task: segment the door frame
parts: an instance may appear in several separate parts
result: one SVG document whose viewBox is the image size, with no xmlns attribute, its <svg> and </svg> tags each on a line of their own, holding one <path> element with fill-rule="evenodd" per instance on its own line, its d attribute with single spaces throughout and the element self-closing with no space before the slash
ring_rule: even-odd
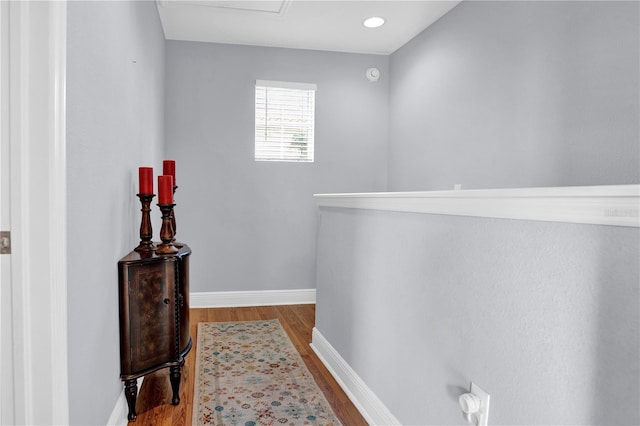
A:
<svg viewBox="0 0 640 426">
<path fill-rule="evenodd" d="M 11 256 L 7 254 L 0 256 L 0 339 L 1 343 L 0 348 L 0 424 L 9 424 L 14 423 L 14 408 L 13 360 L 11 292 Z M 9 135 L 8 131 L 9 113 L 8 95 L 9 43 L 9 33 L 8 2 L 0 2 L 0 230 L 10 231 L 10 186 Z"/>
<path fill-rule="evenodd" d="M 66 1 L 46 2 L 9 2 L 9 109 L 11 230 L 12 234 L 11 277 L 13 321 L 14 416 L 16 424 L 69 424 L 67 325 L 66 137 Z"/>
</svg>

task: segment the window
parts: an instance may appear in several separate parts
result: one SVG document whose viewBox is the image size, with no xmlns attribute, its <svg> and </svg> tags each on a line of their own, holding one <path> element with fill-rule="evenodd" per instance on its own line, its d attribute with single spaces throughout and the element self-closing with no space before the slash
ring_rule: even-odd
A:
<svg viewBox="0 0 640 426">
<path fill-rule="evenodd" d="M 257 80 L 255 90 L 255 161 L 279 161 L 314 162 L 314 125 L 316 84 Z"/>
</svg>

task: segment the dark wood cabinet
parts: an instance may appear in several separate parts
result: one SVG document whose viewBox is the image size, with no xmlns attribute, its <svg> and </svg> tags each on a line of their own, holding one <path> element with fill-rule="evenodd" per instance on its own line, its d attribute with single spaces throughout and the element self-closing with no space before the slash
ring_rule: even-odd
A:
<svg viewBox="0 0 640 426">
<path fill-rule="evenodd" d="M 189 332 L 189 259 L 191 251 L 187 245 L 181 245 L 178 253 L 169 255 L 158 255 L 153 252 L 139 252 L 133 251 L 118 262 L 119 284 L 121 378 L 124 382 L 126 396 L 129 409 L 128 420 L 136 420 L 137 378 L 163 368 L 170 368 L 170 379 L 173 395 L 172 404 L 179 404 L 179 386 L 184 358 L 191 348 L 192 342 Z"/>
</svg>

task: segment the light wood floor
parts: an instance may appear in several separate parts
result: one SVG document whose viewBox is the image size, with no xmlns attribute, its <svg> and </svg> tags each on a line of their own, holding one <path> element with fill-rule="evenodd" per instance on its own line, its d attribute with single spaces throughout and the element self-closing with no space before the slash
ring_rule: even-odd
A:
<svg viewBox="0 0 640 426">
<path fill-rule="evenodd" d="M 315 321 L 315 305 L 290 305 L 280 306 L 236 308 L 190 309 L 190 330 L 194 345 L 187 357 L 182 372 L 180 395 L 181 403 L 177 406 L 171 405 L 171 390 L 167 368 L 145 377 L 138 397 L 137 406 L 138 419 L 134 422 L 130 422 L 129 426 L 139 426 L 143 425 L 164 426 L 191 425 L 193 398 L 197 324 L 203 322 L 248 321 L 267 319 L 279 319 L 302 358 L 339 419 L 346 426 L 368 425 L 364 419 L 310 347 L 312 331 Z"/>
</svg>

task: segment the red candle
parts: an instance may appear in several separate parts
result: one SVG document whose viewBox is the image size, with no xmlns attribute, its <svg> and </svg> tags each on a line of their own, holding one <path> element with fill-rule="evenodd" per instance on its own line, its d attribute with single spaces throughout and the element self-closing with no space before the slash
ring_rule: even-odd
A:
<svg viewBox="0 0 640 426">
<path fill-rule="evenodd" d="M 171 175 L 173 178 L 173 185 L 176 186 L 176 178 L 175 165 L 175 161 L 173 160 L 164 160 L 163 163 L 163 175 Z"/>
<path fill-rule="evenodd" d="M 173 177 L 169 175 L 158 176 L 158 204 L 173 204 Z"/>
<path fill-rule="evenodd" d="M 153 169 L 150 167 L 139 167 L 139 194 L 153 194 Z"/>
</svg>

